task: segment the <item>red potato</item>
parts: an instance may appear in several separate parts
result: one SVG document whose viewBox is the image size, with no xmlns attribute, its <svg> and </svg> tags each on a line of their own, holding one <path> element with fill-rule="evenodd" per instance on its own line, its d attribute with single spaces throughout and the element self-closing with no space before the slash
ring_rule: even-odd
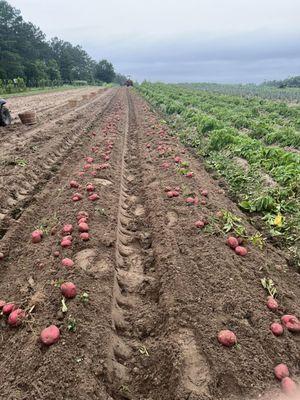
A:
<svg viewBox="0 0 300 400">
<path fill-rule="evenodd" d="M 149 143 L 145 146 L 148 148 L 152 147 L 151 146 Z"/>
<path fill-rule="evenodd" d="M 78 220 L 78 224 L 83 223 L 87 223 L 88 219 L 84 217 Z"/>
<path fill-rule="evenodd" d="M 199 202 L 199 200 L 198 196 L 195 196 L 194 201 L 194 205 L 198 206 Z"/>
<path fill-rule="evenodd" d="M 80 223 L 79 222 L 78 228 L 80 232 L 87 232 L 89 231 L 89 227 L 87 223 L 82 223 L 84 222 Z"/>
<path fill-rule="evenodd" d="M 8 319 L 8 324 L 11 326 L 18 326 L 22 324 L 23 319 L 25 319 L 26 315 L 24 310 L 20 309 L 15 309 L 17 310 L 12 311 L 9 316 Z"/>
<path fill-rule="evenodd" d="M 234 237 L 231 236 L 227 238 L 226 243 L 230 248 L 234 249 L 239 246 L 238 240 Z"/>
<path fill-rule="evenodd" d="M 13 303 L 7 303 L 3 306 L 2 311 L 4 315 L 9 315 L 15 308 L 15 304 Z"/>
<path fill-rule="evenodd" d="M 177 155 L 174 159 L 175 163 L 181 163 L 182 159 L 178 156 Z"/>
<path fill-rule="evenodd" d="M 97 174 L 97 172 L 95 171 L 91 171 L 90 174 L 91 176 L 95 177 Z"/>
<path fill-rule="evenodd" d="M 104 158 L 105 161 L 109 161 L 110 160 L 110 156 L 108 155 L 107 154 Z"/>
<path fill-rule="evenodd" d="M 62 295 L 66 298 L 71 299 L 75 297 L 76 297 L 77 293 L 77 289 L 75 285 L 71 282 L 66 282 L 61 285 L 61 289 Z"/>
<path fill-rule="evenodd" d="M 64 226 L 62 231 L 64 235 L 67 234 L 71 234 L 73 231 L 73 225 L 69 224 L 68 224 L 64 225 Z"/>
<path fill-rule="evenodd" d="M 202 190 L 201 193 L 202 196 L 207 197 L 208 195 L 208 190 L 204 189 L 206 190 Z"/>
<path fill-rule="evenodd" d="M 0 300 L 0 309 L 1 309 L 5 306 L 6 302 L 4 300 Z"/>
<path fill-rule="evenodd" d="M 83 170 L 87 170 L 91 168 L 91 165 L 89 164 L 85 164 L 83 168 L 85 169 Z"/>
<path fill-rule="evenodd" d="M 282 322 L 285 327 L 290 331 L 295 333 L 299 333 L 300 331 L 300 322 L 296 316 L 292 315 L 284 315 L 281 319 Z"/>
<path fill-rule="evenodd" d="M 289 376 L 289 372 L 288 368 L 286 364 L 280 363 L 282 364 L 279 364 L 274 368 L 274 372 L 275 376 L 278 380 L 282 380 L 284 378 Z"/>
<path fill-rule="evenodd" d="M 82 195 L 80 194 L 74 194 L 72 198 L 73 201 L 76 202 L 82 200 Z"/>
<path fill-rule="evenodd" d="M 295 394 L 297 387 L 296 383 L 290 378 L 288 377 L 286 377 L 282 379 L 281 384 L 282 391 L 287 395 L 290 396 L 294 394 Z"/>
<path fill-rule="evenodd" d="M 172 198 L 173 196 L 173 191 L 169 191 L 165 194 L 167 194 L 167 197 Z"/>
<path fill-rule="evenodd" d="M 186 175 L 186 177 L 191 178 L 195 175 L 194 174 L 193 172 L 188 172 Z"/>
<path fill-rule="evenodd" d="M 74 262 L 70 259 L 68 258 L 64 258 L 66 259 L 63 259 L 61 263 L 62 263 L 62 265 L 70 269 L 71 268 L 74 266 Z"/>
<path fill-rule="evenodd" d="M 80 238 L 84 241 L 87 241 L 91 238 L 90 237 L 89 233 L 85 232 L 84 232 L 80 234 Z"/>
<path fill-rule="evenodd" d="M 270 328 L 272 332 L 275 336 L 280 336 L 282 335 L 284 330 L 282 325 L 279 323 L 275 323 L 277 322 L 270 324 Z"/>
<path fill-rule="evenodd" d="M 189 204 L 194 204 L 194 200 L 195 202 L 194 198 L 190 197 L 189 197 L 187 198 L 186 199 L 186 203 Z"/>
<path fill-rule="evenodd" d="M 268 296 L 267 301 L 267 306 L 270 310 L 275 311 L 278 309 L 278 303 L 272 296 Z"/>
<path fill-rule="evenodd" d="M 87 163 L 93 163 L 94 159 L 91 157 L 87 157 L 86 159 Z"/>
<path fill-rule="evenodd" d="M 53 254 L 55 257 L 59 257 L 60 253 L 59 251 L 55 251 Z"/>
<path fill-rule="evenodd" d="M 78 171 L 78 176 L 82 177 L 85 173 L 86 172 L 81 171 L 79 173 Z"/>
<path fill-rule="evenodd" d="M 32 243 L 40 243 L 42 241 L 43 233 L 41 230 L 37 230 L 33 231 L 31 235 Z"/>
<path fill-rule="evenodd" d="M 66 248 L 70 247 L 72 244 L 71 240 L 67 239 L 63 239 L 61 242 L 61 247 Z"/>
<path fill-rule="evenodd" d="M 88 192 L 92 192 L 95 191 L 95 188 L 93 184 L 87 184 L 86 189 Z"/>
<path fill-rule="evenodd" d="M 206 225 L 205 224 L 203 221 L 199 220 L 195 222 L 195 226 L 198 228 L 202 228 Z"/>
<path fill-rule="evenodd" d="M 228 330 L 221 330 L 218 335 L 218 342 L 227 347 L 231 347 L 235 345 L 237 343 L 237 339 L 235 334 L 232 331 Z"/>
<path fill-rule="evenodd" d="M 72 180 L 71 182 L 70 180 L 70 188 L 78 188 L 79 186 L 79 185 L 76 181 Z"/>
<path fill-rule="evenodd" d="M 57 326 L 53 325 L 52 325 L 48 327 L 44 329 L 43 329 L 40 335 L 41 342 L 46 345 L 49 346 L 57 342 L 59 342 L 58 341 L 60 337 L 60 332 Z"/>
<path fill-rule="evenodd" d="M 86 211 L 79 211 L 77 214 L 77 220 L 81 220 L 79 219 L 84 218 L 88 219 L 89 215 Z"/>
<path fill-rule="evenodd" d="M 172 193 L 173 193 L 173 197 L 178 197 L 179 196 L 179 192 L 175 190 L 173 190 Z"/>
<path fill-rule="evenodd" d="M 96 201 L 100 198 L 98 194 L 95 193 L 91 195 L 87 198 L 91 201 Z"/>
<path fill-rule="evenodd" d="M 242 256 L 246 256 L 248 251 L 247 250 L 245 247 L 241 246 L 237 246 L 235 249 L 235 253 L 238 255 Z"/>
</svg>

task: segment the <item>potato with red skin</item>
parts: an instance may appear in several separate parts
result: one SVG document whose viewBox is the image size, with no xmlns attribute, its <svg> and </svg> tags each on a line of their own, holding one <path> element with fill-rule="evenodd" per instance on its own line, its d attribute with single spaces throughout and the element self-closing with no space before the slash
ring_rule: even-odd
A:
<svg viewBox="0 0 300 400">
<path fill-rule="evenodd" d="M 190 171 L 190 173 L 189 171 L 186 175 L 186 177 L 191 178 L 194 176 L 194 173 Z"/>
<path fill-rule="evenodd" d="M 25 311 L 21 309 L 14 309 L 10 314 L 8 318 L 8 324 L 11 326 L 17 326 L 21 325 L 26 316 Z"/>
<path fill-rule="evenodd" d="M 270 328 L 272 332 L 275 336 L 280 336 L 282 335 L 284 330 L 283 331 L 283 326 L 279 323 L 275 323 L 277 322 L 270 324 Z"/>
<path fill-rule="evenodd" d="M 189 204 L 194 204 L 194 200 L 195 202 L 194 198 L 190 197 L 187 197 L 186 199 L 186 203 Z"/>
<path fill-rule="evenodd" d="M 219 343 L 227 347 L 231 347 L 235 345 L 237 343 L 237 339 L 235 334 L 232 331 L 228 330 L 221 330 L 218 335 L 218 339 Z"/>
<path fill-rule="evenodd" d="M 173 197 L 178 197 L 179 196 L 179 192 L 175 190 L 173 190 L 172 193 L 173 193 Z"/>
<path fill-rule="evenodd" d="M 59 251 L 54 251 L 53 255 L 56 257 L 59 257 L 60 253 Z"/>
<path fill-rule="evenodd" d="M 66 258 L 62 260 L 62 265 L 68 268 L 69 269 L 70 269 L 74 266 L 74 262 L 70 259 L 68 258 Z"/>
<path fill-rule="evenodd" d="M 88 219 L 84 217 L 78 220 L 78 224 L 83 223 L 87 223 L 88 221 Z"/>
<path fill-rule="evenodd" d="M 174 159 L 175 163 L 179 163 L 183 160 L 178 156 L 176 156 Z"/>
<path fill-rule="evenodd" d="M 87 212 L 83 211 L 79 211 L 77 215 L 77 220 L 81 220 L 79 219 L 84 218 L 88 219 L 89 215 Z"/>
<path fill-rule="evenodd" d="M 87 157 L 86 159 L 87 163 L 93 163 L 94 159 L 91 157 Z"/>
<path fill-rule="evenodd" d="M 235 253 L 240 256 L 246 256 L 248 252 L 246 248 L 242 246 L 237 246 L 235 249 Z"/>
<path fill-rule="evenodd" d="M 168 198 L 173 198 L 173 191 L 169 191 L 166 193 Z"/>
<path fill-rule="evenodd" d="M 299 333 L 300 331 L 300 322 L 296 316 L 292 315 L 284 315 L 281 319 L 282 322 L 285 327 L 290 331 L 295 333 Z"/>
<path fill-rule="evenodd" d="M 208 190 L 205 189 L 201 191 L 201 195 L 205 197 L 209 196 L 208 195 Z"/>
<path fill-rule="evenodd" d="M 32 243 L 40 243 L 42 241 L 43 233 L 41 230 L 37 230 L 33 231 L 31 235 Z"/>
<path fill-rule="evenodd" d="M 91 201 L 96 201 L 100 198 L 98 194 L 95 193 L 91 195 L 87 198 Z"/>
<path fill-rule="evenodd" d="M 73 195 L 72 198 L 73 202 L 77 202 L 81 200 L 82 200 L 82 195 L 79 193 L 77 193 Z"/>
<path fill-rule="evenodd" d="M 89 231 L 89 227 L 87 223 L 82 223 L 84 222 L 78 224 L 79 233 L 80 232 L 87 232 Z"/>
<path fill-rule="evenodd" d="M 290 396 L 294 394 L 295 394 L 297 387 L 296 383 L 290 378 L 288 377 L 286 377 L 282 379 L 281 384 L 282 391 L 287 395 Z"/>
<path fill-rule="evenodd" d="M 75 297 L 76 297 L 77 293 L 77 289 L 75 285 L 71 282 L 66 282 L 62 284 L 60 288 L 61 290 L 62 295 L 66 298 L 71 299 Z"/>
<path fill-rule="evenodd" d="M 201 220 L 199 220 L 195 222 L 195 227 L 198 228 L 202 229 L 205 225 L 205 223 Z"/>
<path fill-rule="evenodd" d="M 77 182 L 73 180 L 71 181 L 70 182 L 70 188 L 78 188 L 79 186 L 78 182 Z"/>
<path fill-rule="evenodd" d="M 226 243 L 230 248 L 234 249 L 239 246 L 238 240 L 234 237 L 233 236 L 229 236 L 226 241 Z"/>
<path fill-rule="evenodd" d="M 71 224 L 68 224 L 64 225 L 64 226 L 62 230 L 63 235 L 68 235 L 72 233 L 73 231 L 73 225 Z"/>
<path fill-rule="evenodd" d="M 80 238 L 84 241 L 88 241 L 90 238 L 90 236 L 88 232 L 84 232 L 80 234 Z"/>
<path fill-rule="evenodd" d="M 3 306 L 2 311 L 4 315 L 9 315 L 15 308 L 15 304 L 13 303 L 7 303 Z"/>
<path fill-rule="evenodd" d="M 274 372 L 275 376 L 278 380 L 282 380 L 284 378 L 289 376 L 289 372 L 288 368 L 286 364 L 280 363 L 282 364 L 279 364 L 274 368 Z"/>
<path fill-rule="evenodd" d="M 5 306 L 6 302 L 4 300 L 0 300 L 0 309 L 1 309 Z"/>
<path fill-rule="evenodd" d="M 268 296 L 267 301 L 267 306 L 270 310 L 275 311 L 279 310 L 278 309 L 278 303 L 272 296 Z"/>
<path fill-rule="evenodd" d="M 95 190 L 95 188 L 93 184 L 87 184 L 86 188 L 87 192 L 94 192 Z"/>
<path fill-rule="evenodd" d="M 66 248 L 70 247 L 72 245 L 72 241 L 68 239 L 66 239 L 64 238 L 61 242 L 61 247 Z"/>
<path fill-rule="evenodd" d="M 46 345 L 49 346 L 57 342 L 59 342 L 58 341 L 60 337 L 60 332 L 57 326 L 53 325 L 50 325 L 50 326 L 42 330 L 40 337 L 41 342 Z"/>
</svg>

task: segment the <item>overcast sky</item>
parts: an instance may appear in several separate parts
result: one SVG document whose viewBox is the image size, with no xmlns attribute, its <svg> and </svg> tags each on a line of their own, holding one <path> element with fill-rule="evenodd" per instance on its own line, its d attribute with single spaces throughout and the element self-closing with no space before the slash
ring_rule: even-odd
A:
<svg viewBox="0 0 300 400">
<path fill-rule="evenodd" d="M 80 44 L 95 59 L 107 58 L 112 61 L 118 71 L 141 81 L 145 79 L 154 81 L 179 82 L 207 81 L 214 82 L 260 82 L 264 80 L 284 78 L 290 75 L 300 75 L 300 0 L 105 0 L 86 0 L 82 1 L 66 0 L 8 0 L 10 4 L 21 10 L 23 17 L 39 26 L 49 38 L 57 36 L 74 44 Z"/>
</svg>

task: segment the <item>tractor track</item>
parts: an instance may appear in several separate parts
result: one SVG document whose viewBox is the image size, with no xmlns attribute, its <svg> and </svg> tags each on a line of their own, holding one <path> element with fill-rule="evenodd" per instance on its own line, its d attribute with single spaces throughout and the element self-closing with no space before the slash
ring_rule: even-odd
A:
<svg viewBox="0 0 300 400">
<path fill-rule="evenodd" d="M 33 165 L 29 162 L 28 166 L 22 168 L 18 171 L 17 178 L 9 174 L 1 178 L 1 186 L 6 189 L 1 191 L 0 200 L 1 207 L 0 210 L 0 239 L 4 237 L 9 228 L 11 220 L 18 220 L 26 207 L 28 207 L 36 194 L 41 191 L 47 182 L 56 172 L 66 157 L 76 146 L 83 133 L 92 130 L 95 124 L 104 112 L 106 112 L 113 103 L 118 91 L 112 91 L 105 100 L 101 98 L 102 100 L 100 111 L 96 110 L 92 117 L 88 121 L 84 123 L 79 118 L 78 123 L 72 125 L 69 132 L 60 138 L 58 137 L 58 142 L 52 141 L 50 146 L 46 146 L 44 154 L 31 157 Z M 98 107 L 96 102 L 94 107 Z"/>
</svg>

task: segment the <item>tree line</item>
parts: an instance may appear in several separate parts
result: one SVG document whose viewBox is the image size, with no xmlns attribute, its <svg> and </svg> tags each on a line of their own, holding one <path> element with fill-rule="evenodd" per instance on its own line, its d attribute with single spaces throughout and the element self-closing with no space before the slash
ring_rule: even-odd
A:
<svg viewBox="0 0 300 400">
<path fill-rule="evenodd" d="M 82 47 L 78 45 L 75 46 L 70 43 L 56 37 L 48 41 L 45 35 L 40 28 L 29 22 L 24 21 L 20 11 L 13 7 L 6 0 L 0 0 L 0 80 L 4 81 L 8 84 L 17 84 L 17 79 L 20 85 L 26 85 L 30 87 L 40 86 L 57 85 L 76 82 L 80 83 L 111 82 L 116 82 L 122 84 L 126 81 L 126 77 L 116 73 L 112 64 L 106 60 L 102 60 L 98 62 L 92 59 Z"/>
<path fill-rule="evenodd" d="M 267 86 L 271 86 L 279 88 L 292 87 L 296 88 L 300 88 L 300 76 L 293 76 L 295 77 L 290 77 L 286 79 L 282 80 L 275 80 L 264 82 L 263 85 Z"/>
</svg>

